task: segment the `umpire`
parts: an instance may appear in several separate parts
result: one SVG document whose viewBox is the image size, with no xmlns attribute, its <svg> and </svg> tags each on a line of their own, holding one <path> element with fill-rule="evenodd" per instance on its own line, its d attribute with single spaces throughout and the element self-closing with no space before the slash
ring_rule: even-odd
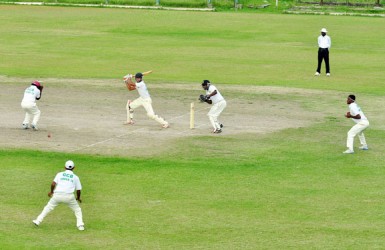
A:
<svg viewBox="0 0 385 250">
<path fill-rule="evenodd" d="M 326 76 L 330 76 L 329 54 L 329 50 L 331 46 L 331 38 L 327 35 L 327 31 L 325 27 L 321 29 L 321 34 L 318 38 L 318 47 L 319 45 L 318 54 L 318 64 L 315 76 L 319 76 L 321 72 L 321 65 L 323 60 L 325 61 L 326 71 Z"/>
</svg>

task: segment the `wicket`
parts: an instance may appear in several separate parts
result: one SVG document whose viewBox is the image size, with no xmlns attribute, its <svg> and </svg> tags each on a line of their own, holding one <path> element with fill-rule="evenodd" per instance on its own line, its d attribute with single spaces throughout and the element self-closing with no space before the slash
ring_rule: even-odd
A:
<svg viewBox="0 0 385 250">
<path fill-rule="evenodd" d="M 194 107 L 194 103 L 193 101 L 190 105 L 190 129 L 194 129 L 195 125 L 194 127 L 194 115 L 195 111 Z"/>
</svg>

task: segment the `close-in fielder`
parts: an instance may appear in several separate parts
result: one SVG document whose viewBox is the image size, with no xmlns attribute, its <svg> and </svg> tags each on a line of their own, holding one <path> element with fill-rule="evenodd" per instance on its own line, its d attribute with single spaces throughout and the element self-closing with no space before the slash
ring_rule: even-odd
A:
<svg viewBox="0 0 385 250">
<path fill-rule="evenodd" d="M 80 231 L 84 231 L 84 223 L 82 217 L 82 211 L 77 201 L 81 202 L 81 198 L 80 200 L 82 186 L 79 177 L 73 173 L 75 166 L 73 161 L 70 160 L 65 163 L 65 171 L 58 173 L 55 177 L 51 185 L 51 189 L 47 196 L 52 197 L 41 213 L 33 222 L 38 227 L 44 219 L 55 207 L 61 203 L 67 204 L 74 213 L 76 217 L 77 221 L 77 227 Z M 76 189 L 76 199 L 74 193 L 74 192 Z"/>
<path fill-rule="evenodd" d="M 147 116 L 161 124 L 163 128 L 169 128 L 169 123 L 161 117 L 155 114 L 152 105 L 152 100 L 150 96 L 149 92 L 145 83 L 143 80 L 143 74 L 138 72 L 135 76 L 136 83 L 133 82 L 132 79 L 133 76 L 129 74 L 124 77 L 124 81 L 126 85 L 128 90 L 131 91 L 137 89 L 140 96 L 133 101 L 129 100 L 128 99 L 126 107 L 127 113 L 127 121 L 123 124 L 129 125 L 134 123 L 134 110 L 142 105 L 147 112 Z"/>
<path fill-rule="evenodd" d="M 213 128 L 213 133 L 221 133 L 222 131 L 223 126 L 218 120 L 218 118 L 223 110 L 226 108 L 227 104 L 224 98 L 215 86 L 211 84 L 209 80 L 203 80 L 202 87 L 206 92 L 206 98 L 211 100 L 213 105 L 207 115 L 208 115 L 211 124 Z"/>
<path fill-rule="evenodd" d="M 350 111 L 344 116 L 347 118 L 352 118 L 352 119 L 356 124 L 348 131 L 347 138 L 347 145 L 348 149 L 342 153 L 349 154 L 351 154 L 355 152 L 353 146 L 354 142 L 354 138 L 357 134 L 358 135 L 361 145 L 358 149 L 364 150 L 368 150 L 368 146 L 363 132 L 369 125 L 369 121 L 355 101 L 356 98 L 355 95 L 349 95 L 347 99 L 347 104 L 349 105 L 349 109 Z"/>
<path fill-rule="evenodd" d="M 33 81 L 29 87 L 25 89 L 23 98 L 21 104 L 22 109 L 25 111 L 25 117 L 22 126 L 23 129 L 28 129 L 30 125 L 33 130 L 38 130 L 37 124 L 39 120 L 41 112 L 40 111 L 36 103 L 36 100 L 39 100 L 41 97 L 43 87 L 40 83 L 39 81 Z"/>
</svg>

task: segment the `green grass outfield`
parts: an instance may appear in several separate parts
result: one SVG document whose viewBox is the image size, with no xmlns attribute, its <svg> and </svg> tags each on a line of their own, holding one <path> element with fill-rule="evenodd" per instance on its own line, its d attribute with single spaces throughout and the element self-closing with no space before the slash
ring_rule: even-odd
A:
<svg viewBox="0 0 385 250">
<path fill-rule="evenodd" d="M 61 249 L 70 247 L 76 249 L 385 249 L 385 178 L 383 140 L 385 136 L 383 99 L 385 87 L 383 18 L 238 14 L 84 8 L 28 7 L 0 5 L 0 75 L 19 77 L 24 82 L 37 78 L 94 78 L 103 79 L 120 78 L 128 71 L 153 70 L 152 83 L 198 83 L 205 77 L 219 84 L 261 85 L 327 90 L 328 95 L 298 96 L 288 93 L 284 98 L 300 103 L 310 111 L 342 114 L 346 112 L 345 94 L 355 93 L 372 123 L 366 134 L 371 150 L 343 156 L 346 133 L 352 125 L 351 121 L 328 117 L 309 127 L 290 129 L 263 135 L 249 134 L 183 138 L 174 142 L 173 150 L 162 156 L 125 158 L 6 149 L 0 149 L 0 198 L 0 249 Z M 87 229 L 83 232 L 76 231 L 73 214 L 64 206 L 58 207 L 37 230 L 30 222 L 41 210 L 48 200 L 46 196 L 51 181 L 69 157 L 75 161 L 84 188 L 82 208 Z M 316 62 L 316 37 L 323 26 L 328 28 L 333 41 L 331 56 L 332 77 L 314 77 Z M 6 109 L 0 98 L 1 109 Z"/>
<path fill-rule="evenodd" d="M 153 69 L 156 73 L 152 77 L 153 81 L 182 83 L 187 82 L 200 82 L 204 76 L 219 84 L 237 84 L 268 85 L 349 91 L 381 94 L 384 84 L 383 64 L 385 60 L 383 18 L 316 16 L 270 15 L 226 13 L 212 13 L 165 11 L 82 8 L 0 6 L 0 53 L 2 57 L 0 64 L 0 74 L 5 75 L 26 77 L 85 78 L 121 78 L 122 72 Z M 317 39 L 321 27 L 327 27 L 332 38 L 331 61 L 332 80 L 326 82 L 324 78 L 313 78 L 316 67 Z"/>
</svg>

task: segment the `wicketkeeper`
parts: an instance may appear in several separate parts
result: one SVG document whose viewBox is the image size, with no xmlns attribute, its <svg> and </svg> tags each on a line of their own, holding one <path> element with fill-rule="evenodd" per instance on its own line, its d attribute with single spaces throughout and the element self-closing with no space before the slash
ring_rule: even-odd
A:
<svg viewBox="0 0 385 250">
<path fill-rule="evenodd" d="M 213 133 L 220 133 L 222 132 L 223 124 L 221 124 L 218 120 L 218 118 L 223 110 L 226 108 L 227 104 L 224 98 L 215 86 L 211 84 L 209 80 L 203 80 L 202 84 L 202 88 L 206 91 L 206 95 L 200 95 L 200 98 L 199 98 L 202 102 L 206 102 L 213 105 L 207 115 L 208 115 L 210 122 L 213 127 L 214 128 Z"/>
</svg>

